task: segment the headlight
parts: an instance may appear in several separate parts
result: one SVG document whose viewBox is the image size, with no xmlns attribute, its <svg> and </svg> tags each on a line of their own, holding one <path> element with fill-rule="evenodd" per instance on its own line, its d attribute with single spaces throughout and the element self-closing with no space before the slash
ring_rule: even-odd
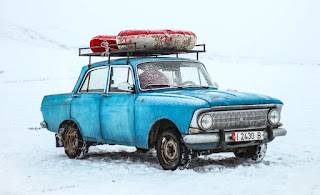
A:
<svg viewBox="0 0 320 195">
<path fill-rule="evenodd" d="M 268 121 L 273 125 L 275 125 L 279 123 L 280 119 L 280 115 L 279 111 L 275 108 L 271 110 L 268 115 Z"/>
<path fill-rule="evenodd" d="M 211 115 L 207 114 L 205 114 L 201 116 L 200 122 L 200 126 L 205 130 L 207 130 L 211 128 L 213 123 L 213 119 L 212 119 Z"/>
</svg>

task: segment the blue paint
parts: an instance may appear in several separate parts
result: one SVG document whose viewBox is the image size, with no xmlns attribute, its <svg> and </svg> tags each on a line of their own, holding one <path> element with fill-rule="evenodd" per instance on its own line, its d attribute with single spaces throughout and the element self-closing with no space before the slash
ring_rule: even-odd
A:
<svg viewBox="0 0 320 195">
<path fill-rule="evenodd" d="M 209 108 L 210 106 L 207 102 L 201 99 L 196 98 L 192 97 L 186 97 L 176 95 L 156 93 L 141 93 L 136 100 L 135 105 L 135 125 L 137 141 L 137 146 L 143 148 L 148 148 L 148 139 L 149 131 L 153 124 L 162 119 L 167 119 L 174 123 L 178 128 L 182 134 L 187 134 L 191 120 L 194 111 L 200 108 Z"/>
<path fill-rule="evenodd" d="M 206 101 L 212 106 L 218 106 L 239 105 L 262 104 L 270 104 L 272 103 L 281 104 L 283 103 L 279 100 L 263 95 L 254 94 L 250 93 L 237 92 L 221 91 L 214 89 L 195 89 L 191 90 L 187 90 L 169 91 L 165 91 L 162 93 L 167 94 L 174 94 L 184 96 L 189 96 L 205 100 Z"/>
<path fill-rule="evenodd" d="M 110 94 L 110 97 L 103 97 L 100 108 L 101 128 L 101 132 L 103 137 L 107 142 L 114 141 L 120 141 L 126 145 L 134 146 L 136 142 L 135 130 L 134 125 L 135 119 L 134 121 L 135 111 L 134 112 L 135 105 L 135 101 L 138 94 Z"/>
<path fill-rule="evenodd" d="M 281 100 L 262 95 L 238 92 L 222 91 L 212 88 L 207 89 L 201 88 L 165 89 L 150 91 L 141 91 L 136 87 L 136 93 L 130 94 L 119 94 L 111 93 L 106 95 L 100 94 L 91 94 L 79 93 L 77 97 L 72 96 L 76 93 L 89 67 L 85 65 L 81 71 L 79 78 L 71 94 L 65 94 L 45 96 L 42 102 L 41 110 L 44 118 L 48 125 L 48 130 L 57 133 L 61 123 L 66 120 L 73 120 L 78 124 L 82 135 L 85 140 L 94 142 L 135 146 L 141 148 L 148 148 L 148 140 L 151 127 L 159 120 L 168 120 L 175 124 L 182 136 L 187 134 L 193 114 L 197 109 L 204 108 L 209 108 L 213 106 L 243 105 L 258 104 L 282 104 Z M 182 58 L 131 58 L 129 62 L 134 73 L 136 86 L 138 85 L 136 65 L 143 62 L 165 60 L 189 60 Z M 127 65 L 126 59 L 119 59 L 109 62 L 105 61 L 92 64 L 92 68 L 97 67 L 113 65 Z M 214 144 L 209 145 L 205 145 L 189 146 L 201 149 L 213 149 L 218 146 Z"/>
<path fill-rule="evenodd" d="M 71 118 L 70 111 L 70 106 L 72 98 L 72 94 L 61 94 L 59 95 L 52 95 L 46 96 L 44 97 L 42 102 L 41 109 L 43 117 L 47 123 L 48 127 L 48 131 L 49 130 L 53 132 L 58 132 L 59 126 L 64 120 L 67 120 Z"/>
<path fill-rule="evenodd" d="M 79 93 L 77 97 L 74 97 L 71 103 L 71 117 L 76 120 L 79 125 L 80 130 L 83 137 L 88 137 L 96 139 L 100 139 L 102 138 L 100 128 L 100 103 L 103 97 L 101 94 L 91 94 Z"/>
</svg>

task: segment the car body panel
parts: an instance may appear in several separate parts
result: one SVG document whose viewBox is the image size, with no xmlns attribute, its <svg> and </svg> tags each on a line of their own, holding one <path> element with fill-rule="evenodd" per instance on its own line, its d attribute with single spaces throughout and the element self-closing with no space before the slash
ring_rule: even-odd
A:
<svg viewBox="0 0 320 195">
<path fill-rule="evenodd" d="M 75 119 L 79 125 L 80 130 L 83 137 L 89 137 L 98 140 L 102 138 L 100 127 L 100 104 L 103 97 L 101 94 L 84 93 L 80 93 L 72 100 L 71 105 L 71 118 Z"/>
<path fill-rule="evenodd" d="M 268 104 L 273 103 L 278 104 L 282 104 L 282 102 L 281 101 L 271 97 L 263 95 L 248 93 L 232 91 L 223 91 L 215 89 L 198 89 L 196 90 L 181 90 L 164 92 L 162 93 L 169 94 L 174 94 L 178 95 L 189 96 L 197 98 L 202 99 L 210 103 L 211 106 L 219 106 L 240 105 L 263 104 Z"/>
<path fill-rule="evenodd" d="M 197 98 L 191 97 L 185 97 L 172 94 L 172 95 L 167 94 L 155 93 L 144 93 L 140 94 L 135 103 L 135 125 L 137 141 L 137 146 L 141 148 L 148 148 L 148 136 L 151 128 L 157 121 L 162 120 L 168 120 L 174 123 L 179 130 L 183 134 L 187 134 L 192 117 L 194 111 L 200 108 L 208 108 L 211 106 L 205 101 Z"/>
<path fill-rule="evenodd" d="M 41 109 L 43 117 L 48 125 L 47 129 L 53 132 L 57 133 L 59 129 L 59 127 L 62 122 L 71 118 L 71 113 L 70 104 L 73 98 L 72 94 L 70 92 L 69 94 L 65 94 L 49 95 L 44 97 L 42 102 Z"/>
<path fill-rule="evenodd" d="M 101 132 L 104 140 L 109 141 L 118 141 L 124 144 L 132 146 L 136 145 L 135 126 L 134 128 L 135 120 L 135 101 L 138 94 L 123 93 L 125 94 L 118 94 L 112 93 L 102 99 L 101 104 L 100 110 L 101 126 Z"/>
</svg>

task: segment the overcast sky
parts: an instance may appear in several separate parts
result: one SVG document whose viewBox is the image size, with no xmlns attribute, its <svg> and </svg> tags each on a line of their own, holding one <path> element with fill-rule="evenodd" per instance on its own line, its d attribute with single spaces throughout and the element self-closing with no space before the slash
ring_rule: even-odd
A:
<svg viewBox="0 0 320 195">
<path fill-rule="evenodd" d="M 64 42 L 68 45 L 88 45 L 91 38 L 99 34 L 116 34 L 120 31 L 126 29 L 182 29 L 194 31 L 198 37 L 198 43 L 206 43 L 208 47 L 208 52 L 218 54 L 230 56 L 239 56 L 260 57 L 284 59 L 305 60 L 320 62 L 320 0 L 219 0 L 203 1 L 199 0 L 187 1 L 176 1 L 170 0 L 152 1 L 148 0 L 140 1 L 124 1 L 90 0 L 86 1 L 74 0 L 56 0 L 52 1 L 36 0 L 1 0 L 0 15 L 1 19 L 22 26 L 30 28 L 59 41 Z"/>
</svg>

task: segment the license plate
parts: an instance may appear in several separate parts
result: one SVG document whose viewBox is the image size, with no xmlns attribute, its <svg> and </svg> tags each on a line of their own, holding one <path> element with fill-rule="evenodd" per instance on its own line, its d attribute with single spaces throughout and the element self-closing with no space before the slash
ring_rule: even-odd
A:
<svg viewBox="0 0 320 195">
<path fill-rule="evenodd" d="M 247 141 L 258 140 L 262 140 L 264 139 L 263 132 L 264 131 L 250 131 L 248 132 L 233 132 L 232 135 L 232 140 L 235 142 Z"/>
</svg>

